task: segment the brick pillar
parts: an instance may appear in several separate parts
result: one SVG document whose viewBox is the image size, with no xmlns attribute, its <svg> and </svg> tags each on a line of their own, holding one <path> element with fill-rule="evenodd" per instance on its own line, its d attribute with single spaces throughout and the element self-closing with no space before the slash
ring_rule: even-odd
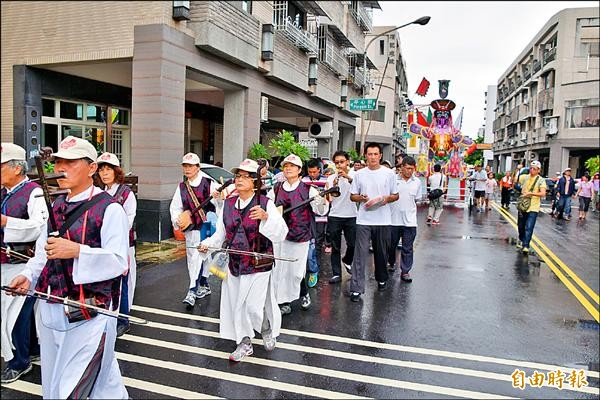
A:
<svg viewBox="0 0 600 400">
<path fill-rule="evenodd" d="M 148 26 L 136 26 L 134 30 L 134 53 L 132 67 L 132 107 L 131 136 L 132 170 L 139 178 L 137 222 L 137 229 L 139 240 L 155 242 L 171 237 L 172 233 L 169 211 L 170 200 L 182 175 L 180 164 L 184 149 L 184 134 L 185 84 L 186 68 L 177 57 L 177 48 L 173 42 L 178 39 L 172 35 L 168 36 L 168 27 L 164 25 L 150 25 Z"/>
</svg>

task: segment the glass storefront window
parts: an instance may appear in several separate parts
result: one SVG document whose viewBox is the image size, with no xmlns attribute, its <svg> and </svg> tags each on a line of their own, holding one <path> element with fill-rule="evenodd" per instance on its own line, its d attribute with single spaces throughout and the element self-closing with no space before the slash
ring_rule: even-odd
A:
<svg viewBox="0 0 600 400">
<path fill-rule="evenodd" d="M 122 109 L 114 108 L 112 110 L 112 125 L 116 125 L 127 126 L 129 122 L 129 112 L 130 111 Z"/>
<path fill-rule="evenodd" d="M 42 99 L 42 116 L 51 117 L 55 117 L 55 101 L 50 99 Z"/>
<path fill-rule="evenodd" d="M 75 120 L 83 120 L 83 104 L 79 103 L 75 103 L 60 101 L 60 118 Z"/>
<path fill-rule="evenodd" d="M 82 126 L 74 125 L 62 125 L 61 128 L 61 140 L 67 137 L 68 136 L 73 136 L 77 137 L 82 138 L 83 127 Z"/>
<path fill-rule="evenodd" d="M 87 105 L 87 113 L 86 117 L 87 121 L 93 121 L 103 123 L 107 122 L 106 121 L 106 109 L 103 107 L 95 105 Z"/>
<path fill-rule="evenodd" d="M 45 123 L 42 124 L 41 137 L 41 142 L 42 146 L 51 147 L 55 152 L 58 147 L 58 125 Z"/>
</svg>

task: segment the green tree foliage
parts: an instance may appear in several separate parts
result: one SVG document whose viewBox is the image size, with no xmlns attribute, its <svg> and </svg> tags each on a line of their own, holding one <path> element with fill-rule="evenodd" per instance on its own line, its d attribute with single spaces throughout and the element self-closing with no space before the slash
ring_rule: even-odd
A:
<svg viewBox="0 0 600 400">
<path fill-rule="evenodd" d="M 249 149 L 247 155 L 248 158 L 255 160 L 262 158 L 269 160 L 271 159 L 271 155 L 270 154 L 265 146 L 259 143 L 253 143 L 251 147 Z"/>
<path fill-rule="evenodd" d="M 352 148 L 347 151 L 347 152 L 349 156 L 351 161 L 356 161 L 360 159 L 360 157 L 356 149 L 354 148 Z"/>
<path fill-rule="evenodd" d="M 586 168 L 592 175 L 600 171 L 600 155 L 593 157 L 585 161 L 585 166 Z"/>
<path fill-rule="evenodd" d="M 468 165 L 483 165 L 483 150 L 475 150 L 474 152 L 464 158 L 464 162 Z M 484 138 L 483 137 L 479 137 L 473 142 L 478 144 L 483 143 Z"/>
<path fill-rule="evenodd" d="M 310 157 L 310 153 L 307 148 L 296 141 L 293 135 L 290 131 L 282 130 L 276 138 L 272 139 L 269 145 L 269 149 L 277 156 L 279 156 L 278 164 L 284 158 L 290 154 L 294 154 L 301 158 L 303 161 L 307 161 Z"/>
</svg>

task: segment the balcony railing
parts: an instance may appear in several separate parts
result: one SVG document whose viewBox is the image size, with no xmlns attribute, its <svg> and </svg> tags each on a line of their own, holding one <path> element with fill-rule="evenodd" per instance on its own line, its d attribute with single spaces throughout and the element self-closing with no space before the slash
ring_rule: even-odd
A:
<svg viewBox="0 0 600 400">
<path fill-rule="evenodd" d="M 546 64 L 554 60 L 555 60 L 556 56 L 556 47 L 545 51 L 543 55 L 544 64 Z"/>
<path fill-rule="evenodd" d="M 533 72 L 534 74 L 540 70 L 541 68 L 541 62 L 538 60 L 534 60 L 533 63 Z"/>
<path fill-rule="evenodd" d="M 538 95 L 538 107 L 537 111 L 539 112 L 552 109 L 554 108 L 553 102 L 554 100 L 554 88 L 549 88 L 551 89 L 546 89 L 539 92 Z"/>
<path fill-rule="evenodd" d="M 524 80 L 526 81 L 531 78 L 531 70 L 530 68 L 526 68 L 524 71 Z"/>
<path fill-rule="evenodd" d="M 335 73 L 340 76 L 346 75 L 348 70 L 349 66 L 348 58 L 343 56 L 340 52 L 338 52 L 330 41 L 327 41 L 325 48 L 320 48 L 320 57 L 321 61 Z"/>
<path fill-rule="evenodd" d="M 280 32 L 291 42 L 297 47 L 307 53 L 314 54 L 318 54 L 318 43 L 316 35 L 313 34 L 304 30 L 295 23 L 289 15 L 288 17 L 278 22 L 275 26 L 276 31 Z"/>
<path fill-rule="evenodd" d="M 519 120 L 519 107 L 517 106 L 511 110 L 510 115 L 511 122 L 513 123 Z"/>
<path fill-rule="evenodd" d="M 363 7 L 361 3 L 357 1 L 355 5 L 351 8 L 351 13 L 358 25 L 362 27 L 364 31 L 370 32 L 372 29 L 372 16 L 370 12 L 364 7 Z"/>
<path fill-rule="evenodd" d="M 521 77 L 519 75 L 516 79 L 516 86 L 517 88 L 521 86 L 523 82 Z"/>
<path fill-rule="evenodd" d="M 362 68 L 350 66 L 348 70 L 348 78 L 349 84 L 351 84 L 355 87 L 360 89 L 364 84 L 366 81 L 366 77 L 362 69 Z"/>
</svg>

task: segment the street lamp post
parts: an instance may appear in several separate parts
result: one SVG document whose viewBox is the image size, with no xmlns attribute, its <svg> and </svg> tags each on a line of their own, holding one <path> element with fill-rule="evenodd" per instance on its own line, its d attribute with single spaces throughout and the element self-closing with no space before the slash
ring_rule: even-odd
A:
<svg viewBox="0 0 600 400">
<path fill-rule="evenodd" d="M 429 16 L 424 16 L 413 21 L 386 31 L 374 37 L 369 41 L 364 50 L 363 57 L 363 71 L 364 77 L 363 86 L 366 86 L 366 82 L 367 76 L 366 72 L 367 68 L 367 53 L 368 49 L 373 42 L 378 38 L 385 35 L 407 26 L 414 24 L 422 25 L 426 25 L 430 21 L 431 17 Z M 364 154 L 364 147 L 367 135 L 364 128 L 364 123 L 368 111 L 364 111 L 361 120 L 361 127 L 360 154 Z M 386 76 L 382 76 L 382 84 L 385 77 Z M 363 93 L 363 99 L 365 96 Z"/>
</svg>

